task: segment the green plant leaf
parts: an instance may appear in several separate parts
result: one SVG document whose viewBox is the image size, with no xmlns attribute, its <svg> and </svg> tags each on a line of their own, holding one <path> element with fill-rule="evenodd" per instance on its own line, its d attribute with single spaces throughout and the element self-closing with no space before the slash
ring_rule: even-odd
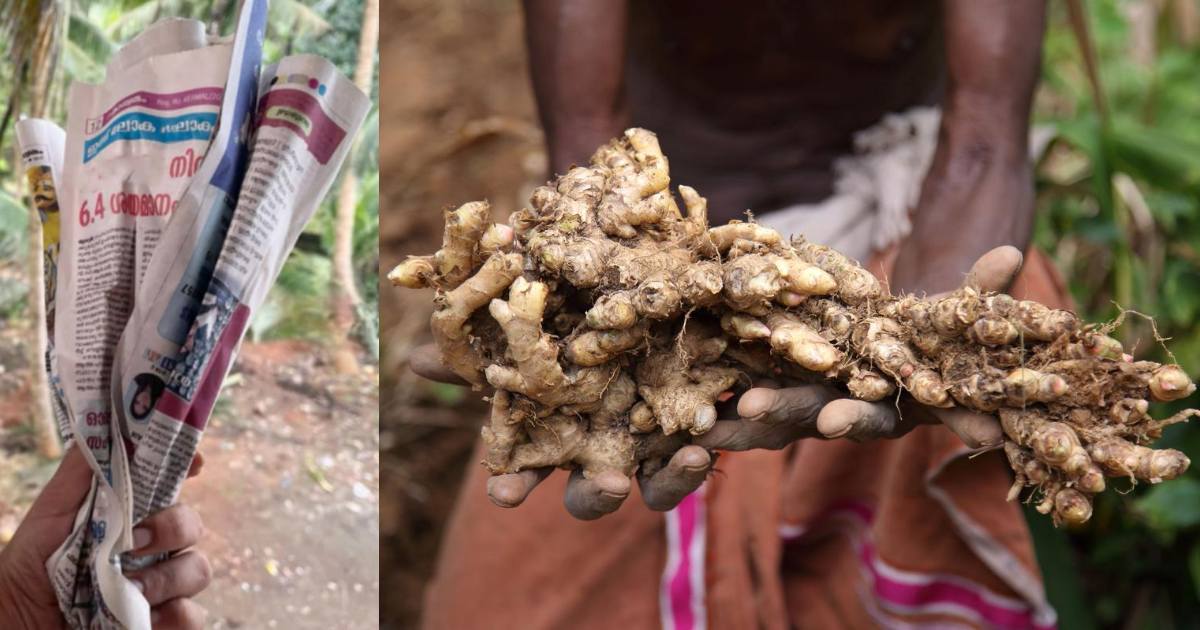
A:
<svg viewBox="0 0 1200 630">
<path fill-rule="evenodd" d="M 1128 121 L 1114 122 L 1110 135 L 1115 168 L 1160 187 L 1171 189 L 1195 189 L 1200 186 L 1200 146 L 1182 139 L 1169 131 Z"/>
<path fill-rule="evenodd" d="M 26 207 L 20 200 L 6 190 L 0 188 L 0 259 L 12 259 L 21 253 L 22 244 L 26 242 L 26 236 L 30 211 Z"/>
<path fill-rule="evenodd" d="M 1179 326 L 1188 326 L 1195 320 L 1200 310 L 1200 271 L 1181 261 L 1171 260 L 1166 263 L 1161 293 L 1165 310 L 1172 323 Z"/>
<path fill-rule="evenodd" d="M 1134 501 L 1135 509 L 1144 516 L 1152 527 L 1166 534 L 1173 535 L 1176 531 L 1200 524 L 1200 481 L 1190 477 L 1182 477 L 1172 481 L 1154 486 L 1142 497 Z"/>
</svg>

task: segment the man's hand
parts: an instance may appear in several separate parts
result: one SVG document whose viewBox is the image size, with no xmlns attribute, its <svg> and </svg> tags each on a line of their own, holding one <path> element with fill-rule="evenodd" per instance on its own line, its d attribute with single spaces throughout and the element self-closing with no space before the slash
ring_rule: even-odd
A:
<svg viewBox="0 0 1200 630">
<path fill-rule="evenodd" d="M 661 470 L 646 472 L 644 465 L 636 474 L 643 501 L 652 509 L 661 511 L 670 510 L 704 481 L 712 462 L 709 452 L 701 446 L 687 445 L 678 450 Z M 564 496 L 564 505 L 570 514 L 579 520 L 593 520 L 617 510 L 632 491 L 631 479 L 615 471 L 606 471 L 588 480 L 578 469 L 571 473 Z M 545 468 L 495 476 L 488 480 L 488 495 L 492 502 L 501 507 L 515 507 L 521 504 L 539 483 L 551 473 L 554 469 Z"/>
<path fill-rule="evenodd" d="M 797 387 L 756 387 L 743 394 L 737 405 L 738 420 L 720 420 L 710 432 L 697 438 L 696 442 L 708 448 L 734 451 L 758 448 L 779 449 L 800 438 L 844 438 L 860 441 L 903 436 L 919 424 L 943 423 L 972 448 L 997 444 L 1003 435 L 996 418 L 959 408 L 939 409 L 905 401 L 898 410 L 894 401 L 869 402 L 845 397 L 840 391 L 825 385 L 805 385 Z M 1004 246 L 989 251 L 975 263 L 965 283 L 983 291 L 1005 291 L 1021 268 L 1022 256 L 1016 248 Z"/>
<path fill-rule="evenodd" d="M 46 570 L 46 562 L 71 532 L 75 517 L 91 487 L 92 472 L 78 447 L 72 447 L 23 520 L 10 543 L 0 554 L 0 628 L 37 630 L 66 627 Z M 135 526 L 133 534 L 137 555 L 176 553 L 168 560 L 128 575 L 142 590 L 151 606 L 151 619 L 156 629 L 199 629 L 204 625 L 204 610 L 189 599 L 207 587 L 211 578 L 210 564 L 203 554 L 195 550 L 183 551 L 196 543 L 202 535 L 203 528 L 199 515 L 188 506 L 176 505 L 150 516 Z M 198 473 L 204 459 L 197 453 L 188 474 L 189 478 Z"/>
<path fill-rule="evenodd" d="M 899 437 L 921 424 L 943 423 L 973 448 L 998 444 L 1003 435 L 996 418 L 958 408 L 940 409 L 907 402 L 899 409 L 889 400 L 873 403 L 845 397 L 843 393 L 829 385 L 808 385 L 781 388 L 774 382 L 764 382 L 742 395 L 737 404 L 737 419 L 718 420 L 714 428 L 680 450 L 659 470 L 639 469 L 637 478 L 643 499 L 652 510 L 670 510 L 704 481 L 712 462 L 709 450 L 781 449 L 802 438 L 846 438 L 858 441 Z M 587 480 L 576 470 L 569 480 L 564 500 L 567 509 L 574 517 L 589 521 L 616 510 L 631 492 L 631 480 L 615 472 L 601 474 Z M 967 276 L 966 283 L 983 291 L 1005 291 L 1021 268 L 1022 256 L 1015 247 L 999 247 L 987 253 L 976 262 Z M 552 470 L 540 469 L 492 477 L 488 481 L 488 495 L 494 503 L 504 508 L 519 505 Z M 432 345 L 417 349 L 409 364 L 418 375 L 443 382 L 464 383 L 440 364 L 438 350 Z"/>
<path fill-rule="evenodd" d="M 711 456 L 703 446 L 688 445 L 681 448 L 660 470 L 648 471 L 644 465 L 637 474 L 640 491 L 646 504 L 653 509 L 663 511 L 673 507 L 703 482 L 711 465 Z M 575 471 L 568 482 L 564 503 L 569 513 L 582 520 L 592 520 L 616 510 L 631 492 L 631 480 L 615 472 L 603 473 L 592 479 L 585 479 L 579 471 Z M 533 489 L 552 472 L 551 467 L 495 476 L 488 480 L 488 497 L 499 507 L 515 507 L 521 504 Z M 444 366 L 440 360 L 440 352 L 434 344 L 418 347 L 411 355 L 409 364 L 413 372 L 428 379 L 449 384 L 468 385 L 465 381 Z"/>
</svg>

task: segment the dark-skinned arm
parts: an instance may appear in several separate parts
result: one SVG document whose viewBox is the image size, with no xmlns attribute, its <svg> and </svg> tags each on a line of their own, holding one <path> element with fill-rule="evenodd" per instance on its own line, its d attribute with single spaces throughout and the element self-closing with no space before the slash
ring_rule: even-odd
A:
<svg viewBox="0 0 1200 630">
<path fill-rule="evenodd" d="M 564 173 L 572 164 L 585 164 L 595 149 L 621 133 L 629 124 L 629 114 L 624 95 L 624 66 L 626 50 L 627 6 L 623 0 L 524 0 L 526 36 L 532 82 L 540 119 L 545 133 L 551 173 Z"/>
<path fill-rule="evenodd" d="M 1033 224 L 1034 200 L 1032 167 L 1027 153 L 1031 103 L 1038 78 L 1045 21 L 1045 0 L 942 0 L 948 77 L 938 145 L 913 218 L 913 232 L 900 248 L 891 282 L 893 290 L 938 292 L 960 285 L 963 272 L 984 252 L 1001 245 L 1011 245 L 1023 250 L 1028 245 Z"/>
</svg>

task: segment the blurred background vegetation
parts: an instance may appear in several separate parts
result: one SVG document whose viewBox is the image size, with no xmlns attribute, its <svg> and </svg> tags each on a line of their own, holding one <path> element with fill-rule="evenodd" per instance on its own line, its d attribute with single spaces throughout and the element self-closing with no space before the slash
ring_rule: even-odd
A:
<svg viewBox="0 0 1200 630">
<path fill-rule="evenodd" d="M 8 54 L 8 61 L 0 64 L 0 191 L 0 261 L 0 265 L 19 266 L 26 242 L 23 236 L 29 214 L 17 188 L 14 124 L 20 114 L 30 112 L 31 91 L 45 90 L 44 116 L 65 126 L 67 85 L 72 81 L 100 82 L 108 59 L 119 46 L 160 18 L 171 16 L 200 19 L 221 35 L 233 32 L 238 0 L 0 0 L 0 53 Z M 293 338 L 322 343 L 338 339 L 333 332 L 330 294 L 334 279 L 332 256 L 337 227 L 336 212 L 340 182 L 335 182 L 286 264 L 277 283 L 264 305 L 256 312 L 249 337 L 254 340 Z M 377 277 L 378 261 L 378 69 L 372 58 L 371 94 L 374 105 L 342 171 L 357 176 L 351 244 L 356 287 L 362 300 L 351 332 L 370 357 L 378 358 Z M 271 0 L 268 31 L 264 43 L 264 64 L 296 52 L 314 53 L 333 61 L 347 77 L 355 76 L 364 12 L 364 0 Z M 23 278 L 14 273 L 10 283 L 0 274 L 0 318 L 21 314 L 25 292 Z M 46 46 L 34 35 L 45 23 L 65 34 Z"/>
<path fill-rule="evenodd" d="M 1105 0 L 1082 3 L 1051 2 L 1051 26 L 1045 40 L 1043 79 L 1035 107 L 1036 123 L 1053 125 L 1058 135 L 1039 167 L 1039 212 L 1034 238 L 1037 245 L 1050 252 L 1069 281 L 1078 310 L 1092 321 L 1111 320 L 1127 309 L 1153 317 L 1154 321 L 1129 313 L 1118 335 L 1142 357 L 1163 361 L 1177 360 L 1195 380 L 1200 374 L 1200 148 L 1200 10 L 1195 0 Z M 1194 465 L 1184 478 L 1157 486 L 1121 487 L 1098 498 L 1095 517 L 1079 532 L 1053 531 L 1044 519 L 1030 518 L 1051 597 L 1066 628 L 1190 628 L 1200 619 L 1200 470 Z M 1161 442 L 1200 462 L 1200 424 L 1171 426 Z M 1153 413 L 1168 414 L 1174 409 L 1163 404 Z M 1169 339 L 1170 354 L 1156 340 Z"/>
</svg>

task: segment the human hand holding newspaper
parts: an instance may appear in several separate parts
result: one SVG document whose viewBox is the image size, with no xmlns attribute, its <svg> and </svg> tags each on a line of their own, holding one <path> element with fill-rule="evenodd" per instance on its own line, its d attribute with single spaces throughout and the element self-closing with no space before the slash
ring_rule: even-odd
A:
<svg viewBox="0 0 1200 630">
<path fill-rule="evenodd" d="M 86 499 L 91 486 L 92 470 L 78 448 L 70 448 L 58 469 L 30 509 L 10 544 L 0 554 L 0 628 L 12 630 L 35 630 L 63 627 L 63 618 L 45 567 L 48 559 L 70 534 L 77 513 Z M 156 628 L 187 630 L 203 628 L 205 616 L 204 610 L 190 599 L 206 587 L 211 579 L 211 569 L 207 557 L 198 550 L 182 551 L 196 544 L 204 533 L 200 515 L 181 503 L 159 512 L 137 524 L 133 531 L 138 554 L 177 553 L 169 561 L 129 574 L 130 579 L 136 581 L 151 607 L 151 621 Z M 203 464 L 203 458 L 197 455 L 187 477 L 196 476 Z"/>
</svg>

